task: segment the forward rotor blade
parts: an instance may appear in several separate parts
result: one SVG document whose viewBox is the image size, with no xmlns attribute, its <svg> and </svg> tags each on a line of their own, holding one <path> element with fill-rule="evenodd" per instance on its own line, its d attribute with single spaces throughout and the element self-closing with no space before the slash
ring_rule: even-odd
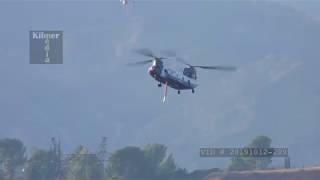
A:
<svg viewBox="0 0 320 180">
<path fill-rule="evenodd" d="M 159 57 L 155 56 L 151 50 L 145 48 L 143 49 L 138 49 L 133 51 L 141 55 L 153 58 L 156 60 L 159 60 L 168 59 L 164 57 Z"/>
<path fill-rule="evenodd" d="M 147 64 L 152 62 L 154 60 L 150 59 L 152 60 L 138 61 L 140 62 L 129 63 L 126 65 L 131 66 L 135 66 Z"/>
<path fill-rule="evenodd" d="M 135 52 L 142 55 L 149 57 L 156 58 L 156 57 L 150 49 L 145 48 L 143 49 L 137 49 L 133 51 Z"/>
<path fill-rule="evenodd" d="M 231 71 L 235 71 L 236 69 L 236 67 L 230 66 L 194 66 L 192 67 L 205 69 L 212 70 L 216 70 Z"/>
<path fill-rule="evenodd" d="M 171 50 L 165 50 L 160 52 L 162 53 L 162 54 L 168 57 L 177 57 L 177 53 L 175 51 Z"/>
</svg>

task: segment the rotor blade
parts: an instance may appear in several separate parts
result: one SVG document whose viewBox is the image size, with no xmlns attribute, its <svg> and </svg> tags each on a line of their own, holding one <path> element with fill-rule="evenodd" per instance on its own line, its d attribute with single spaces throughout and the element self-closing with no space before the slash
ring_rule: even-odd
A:
<svg viewBox="0 0 320 180">
<path fill-rule="evenodd" d="M 168 57 L 175 57 L 175 61 L 176 60 L 186 65 L 191 67 L 192 65 L 187 62 L 181 57 L 178 56 L 176 52 L 177 51 L 169 50 L 164 50 L 166 51 L 162 51 L 162 55 L 163 54 Z"/>
<path fill-rule="evenodd" d="M 177 57 L 177 53 L 175 51 L 171 50 L 165 50 L 160 52 L 162 53 L 162 54 L 168 57 Z"/>
<path fill-rule="evenodd" d="M 193 67 L 192 65 L 187 62 L 182 58 L 181 57 L 177 57 L 176 60 L 188 66 Z"/>
<path fill-rule="evenodd" d="M 218 70 L 231 71 L 235 71 L 236 69 L 236 67 L 230 66 L 194 66 L 192 67 L 199 68 L 213 70 Z"/>
<path fill-rule="evenodd" d="M 137 49 L 133 51 L 135 52 L 142 55 L 149 57 L 155 58 L 156 57 L 150 49 L 145 48 L 143 49 Z"/>
<path fill-rule="evenodd" d="M 147 64 L 152 62 L 154 60 L 150 59 L 152 60 L 138 61 L 140 62 L 129 63 L 126 65 L 131 66 L 135 66 Z"/>
</svg>

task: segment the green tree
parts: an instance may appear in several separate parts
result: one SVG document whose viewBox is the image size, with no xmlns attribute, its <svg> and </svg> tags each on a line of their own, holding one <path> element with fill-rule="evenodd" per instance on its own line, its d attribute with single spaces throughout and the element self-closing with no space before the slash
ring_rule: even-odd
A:
<svg viewBox="0 0 320 180">
<path fill-rule="evenodd" d="M 171 175 L 175 173 L 177 169 L 177 166 L 176 165 L 172 154 L 170 154 L 167 158 L 163 159 L 159 166 L 158 171 L 160 175 Z"/>
<path fill-rule="evenodd" d="M 149 171 L 148 172 L 152 175 L 157 175 L 160 173 L 159 170 L 160 164 L 165 160 L 166 156 L 167 147 L 163 146 L 165 145 L 155 144 L 149 144 L 145 146 L 143 150 L 147 165 L 149 169 L 148 169 Z"/>
<path fill-rule="evenodd" d="M 230 170 L 242 170 L 261 169 L 266 169 L 271 162 L 272 162 L 271 159 L 273 157 L 235 157 L 231 159 L 231 163 L 229 167 Z M 245 147 L 247 148 L 270 148 L 272 140 L 269 137 L 265 136 L 258 136 L 254 138 L 250 144 Z"/>
<path fill-rule="evenodd" d="M 149 144 L 144 147 L 144 155 L 146 159 L 148 165 L 149 171 L 154 176 L 166 176 L 175 172 L 177 169 L 172 153 L 168 157 L 167 154 L 167 147 L 163 145 L 159 144 Z"/>
<path fill-rule="evenodd" d="M 41 150 L 35 150 L 32 155 L 28 161 L 27 167 L 25 171 L 27 179 L 38 180 L 54 180 L 59 174 L 58 169 L 57 158 L 55 153 L 51 151 Z"/>
<path fill-rule="evenodd" d="M 255 168 L 251 159 L 252 158 L 244 157 L 246 158 L 240 157 L 234 157 L 231 159 L 231 163 L 229 167 L 230 170 L 238 170 L 236 171 L 248 170 L 255 169 Z"/>
<path fill-rule="evenodd" d="M 265 136 L 258 136 L 256 137 L 252 140 L 252 141 L 248 146 L 248 147 L 253 148 L 264 148 L 268 147 L 268 149 L 271 145 L 272 140 L 269 137 Z"/>
<path fill-rule="evenodd" d="M 141 179 L 141 178 L 148 179 L 153 179 L 160 178 L 166 176 L 173 175 L 177 169 L 174 159 L 172 155 L 167 156 L 167 149 L 164 145 L 158 144 L 148 144 L 142 150 L 137 147 L 126 147 L 115 152 L 109 159 L 107 170 L 108 177 L 117 177 L 130 178 L 130 179 L 134 178 Z"/>
<path fill-rule="evenodd" d="M 89 150 L 83 146 L 79 146 L 76 150 L 74 154 L 70 155 L 72 156 L 67 159 L 68 164 L 67 169 L 67 179 L 70 180 L 100 180 L 104 179 L 104 173 L 103 164 L 99 159 L 96 154 L 90 154 Z"/>
<path fill-rule="evenodd" d="M 265 136 L 256 136 L 258 137 L 254 138 L 252 142 L 247 146 L 250 148 L 269 148 L 271 147 L 271 143 L 272 141 L 269 137 Z M 257 169 L 266 169 L 268 166 L 272 161 L 271 158 L 273 157 L 269 156 L 271 157 L 267 157 L 251 158 L 252 165 L 253 163 L 255 167 Z"/>
<path fill-rule="evenodd" d="M 118 150 L 114 153 L 113 153 L 109 159 L 108 163 L 107 170 L 108 177 L 115 177 L 134 178 L 139 178 L 146 177 L 146 169 L 148 168 L 145 157 L 143 152 L 140 148 L 136 147 L 125 147 L 125 148 Z"/>
<path fill-rule="evenodd" d="M 5 179 L 13 179 L 15 175 L 15 172 L 18 168 L 23 166 L 27 159 L 25 153 L 26 149 L 24 145 L 21 140 L 15 139 L 11 139 L 5 138 L 7 139 L 0 139 L 0 165 Z"/>
</svg>

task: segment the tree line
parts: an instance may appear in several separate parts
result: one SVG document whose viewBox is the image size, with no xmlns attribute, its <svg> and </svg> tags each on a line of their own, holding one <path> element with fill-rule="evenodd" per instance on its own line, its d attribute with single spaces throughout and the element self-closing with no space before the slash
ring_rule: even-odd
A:
<svg viewBox="0 0 320 180">
<path fill-rule="evenodd" d="M 172 154 L 169 154 L 166 146 L 159 144 L 148 144 L 141 148 L 132 146 L 122 148 L 113 152 L 107 160 L 107 162 L 99 156 L 99 153 L 93 153 L 85 146 L 78 146 L 73 153 L 66 156 L 62 154 L 60 144 L 56 144 L 48 149 L 34 149 L 27 158 L 26 147 L 21 140 L 17 139 L 4 138 L 0 140 L 0 180 L 130 180 L 180 180 L 178 179 L 189 180 L 202 179 L 211 172 L 223 172 L 217 168 L 205 170 L 196 170 L 189 173 L 186 169 L 178 167 Z M 239 170 L 262 169 L 267 168 L 271 161 L 271 158 L 260 158 L 244 157 L 242 158 L 236 157 L 231 159 L 228 170 Z M 257 136 L 247 147 L 270 147 L 271 139 L 265 136 Z"/>
<path fill-rule="evenodd" d="M 63 157 L 59 146 L 54 146 L 49 149 L 34 149 L 28 158 L 26 154 L 26 148 L 21 140 L 6 138 L 0 140 L 0 180 L 13 180 L 17 179 L 26 180 L 116 180 L 135 179 L 139 180 L 148 179 L 178 179 L 183 178 L 187 179 L 191 174 L 185 169 L 179 168 L 176 163 L 172 154 L 168 154 L 166 146 L 159 144 L 148 144 L 142 148 L 131 146 L 120 149 L 111 154 L 106 163 L 99 157 L 99 153 L 92 153 L 86 146 L 78 146 L 73 153 Z"/>
</svg>

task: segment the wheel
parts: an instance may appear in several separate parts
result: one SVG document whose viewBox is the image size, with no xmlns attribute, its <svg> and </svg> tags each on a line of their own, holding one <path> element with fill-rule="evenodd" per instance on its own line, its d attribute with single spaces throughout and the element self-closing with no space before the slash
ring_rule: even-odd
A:
<svg viewBox="0 0 320 180">
<path fill-rule="evenodd" d="M 159 82 L 158 87 L 161 87 L 163 85 L 160 83 Z"/>
<path fill-rule="evenodd" d="M 178 90 L 178 94 L 180 94 L 180 90 Z"/>
<path fill-rule="evenodd" d="M 192 89 L 192 93 L 195 93 L 194 89 Z"/>
</svg>

